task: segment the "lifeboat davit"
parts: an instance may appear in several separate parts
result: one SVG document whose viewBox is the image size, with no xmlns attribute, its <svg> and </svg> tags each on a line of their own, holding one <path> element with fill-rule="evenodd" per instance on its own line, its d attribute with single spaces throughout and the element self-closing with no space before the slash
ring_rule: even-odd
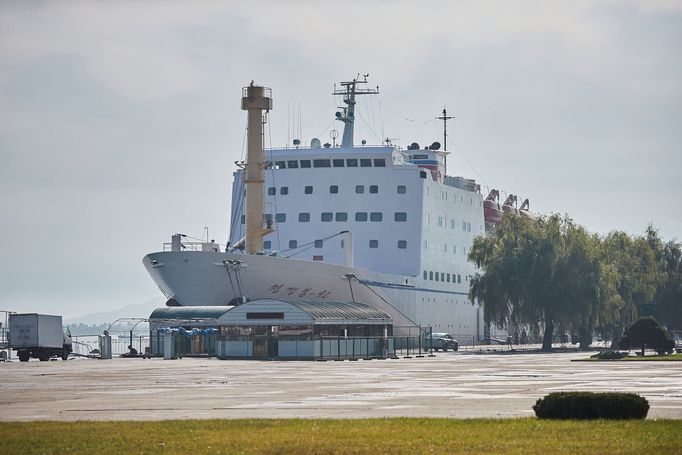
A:
<svg viewBox="0 0 682 455">
<path fill-rule="evenodd" d="M 484 219 L 486 224 L 491 224 L 495 225 L 499 223 L 503 215 L 502 208 L 499 203 L 499 190 L 492 189 L 486 198 L 483 203 L 484 213 Z"/>
<path fill-rule="evenodd" d="M 502 206 L 502 209 L 504 213 L 510 213 L 515 215 L 519 215 L 519 211 L 516 207 L 517 200 L 517 196 L 510 194 L 507 198 Z"/>
<path fill-rule="evenodd" d="M 524 217 L 526 218 L 533 219 L 537 219 L 536 215 L 532 214 L 529 209 L 529 199 L 525 199 L 519 209 L 519 214 Z"/>
</svg>

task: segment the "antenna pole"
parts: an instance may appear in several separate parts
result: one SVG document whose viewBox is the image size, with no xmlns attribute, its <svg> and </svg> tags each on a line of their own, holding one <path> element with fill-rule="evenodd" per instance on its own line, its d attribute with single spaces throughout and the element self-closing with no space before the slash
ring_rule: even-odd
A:
<svg viewBox="0 0 682 455">
<path fill-rule="evenodd" d="M 375 89 L 368 89 L 358 88 L 358 84 L 366 84 L 369 74 L 364 74 L 361 81 L 359 75 L 351 81 L 343 82 L 340 83 L 341 89 L 336 89 L 336 83 L 333 95 L 342 95 L 346 106 L 341 108 L 342 112 L 336 112 L 336 119 L 344 123 L 344 129 L 341 143 L 341 147 L 346 148 L 353 148 L 353 140 L 355 113 L 356 95 L 379 94 L 378 87 Z"/>
<path fill-rule="evenodd" d="M 447 151 L 447 121 L 456 117 L 451 116 L 447 116 L 447 112 L 445 106 L 442 112 L 442 116 L 435 118 L 443 121 L 444 141 L 444 151 Z M 444 158 L 445 169 L 445 173 L 447 176 L 447 154 Z"/>
</svg>

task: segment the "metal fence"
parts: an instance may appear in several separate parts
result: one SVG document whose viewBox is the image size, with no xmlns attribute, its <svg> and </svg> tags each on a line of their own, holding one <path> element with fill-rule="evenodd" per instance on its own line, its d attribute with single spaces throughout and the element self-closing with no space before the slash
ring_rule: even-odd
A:
<svg viewBox="0 0 682 455">
<path fill-rule="evenodd" d="M 150 339 L 148 334 L 137 334 L 133 333 L 132 342 L 129 334 L 119 336 L 115 335 L 111 337 L 111 355 L 118 356 L 129 353 L 128 346 L 132 346 L 139 354 L 143 354 L 148 351 L 150 344 Z M 72 337 L 73 347 L 73 354 L 77 356 L 88 357 L 96 357 L 100 354 L 99 335 L 80 335 Z"/>
</svg>

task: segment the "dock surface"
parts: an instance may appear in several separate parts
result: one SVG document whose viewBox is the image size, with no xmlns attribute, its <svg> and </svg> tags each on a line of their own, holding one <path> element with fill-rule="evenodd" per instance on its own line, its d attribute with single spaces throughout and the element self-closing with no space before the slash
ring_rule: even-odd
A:
<svg viewBox="0 0 682 455">
<path fill-rule="evenodd" d="M 185 358 L 176 360 L 115 358 L 111 360 L 72 359 L 68 361 L 0 363 L 0 421 L 61 420 L 147 420 L 225 418 L 322 418 L 415 417 L 492 418 L 525 417 L 533 415 L 532 406 L 537 399 L 551 392 L 574 390 L 635 392 L 647 398 L 651 406 L 648 418 L 682 418 L 682 362 L 574 362 L 570 360 L 587 358 L 589 353 L 514 354 L 448 352 L 429 358 L 361 361 L 249 361 Z"/>
</svg>

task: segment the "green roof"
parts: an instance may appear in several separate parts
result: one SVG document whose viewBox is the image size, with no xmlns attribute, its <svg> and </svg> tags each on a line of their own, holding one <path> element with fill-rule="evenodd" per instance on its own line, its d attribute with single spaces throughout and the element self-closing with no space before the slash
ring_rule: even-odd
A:
<svg viewBox="0 0 682 455">
<path fill-rule="evenodd" d="M 179 320 L 202 319 L 216 319 L 234 307 L 232 306 L 186 306 L 184 307 L 164 307 L 155 309 L 151 314 L 149 318 L 151 320 Z"/>
<path fill-rule="evenodd" d="M 311 315 L 314 320 L 339 320 L 348 319 L 371 320 L 391 320 L 390 316 L 381 310 L 365 304 L 352 302 L 307 301 L 289 300 L 281 300 L 293 305 Z"/>
</svg>

